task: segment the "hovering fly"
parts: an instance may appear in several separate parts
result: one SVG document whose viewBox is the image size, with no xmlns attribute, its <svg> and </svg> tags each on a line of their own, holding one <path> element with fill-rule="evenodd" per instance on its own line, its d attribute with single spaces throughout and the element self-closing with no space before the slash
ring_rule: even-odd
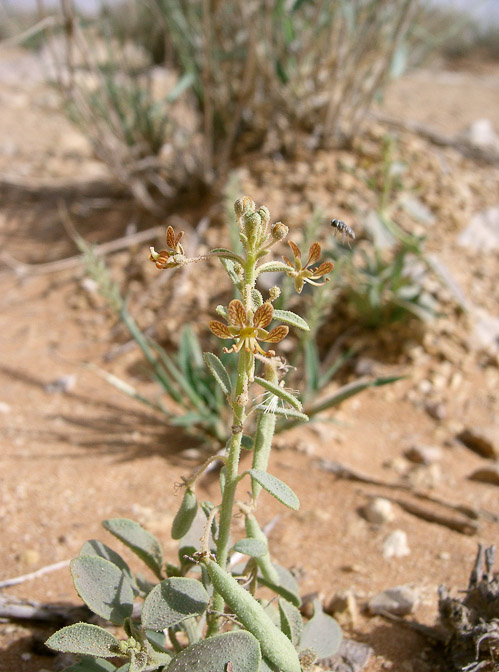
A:
<svg viewBox="0 0 499 672">
<path fill-rule="evenodd" d="M 346 237 L 351 240 L 355 240 L 356 236 L 354 230 L 350 227 L 343 221 L 338 219 L 331 219 L 331 225 L 337 232 L 342 234 L 342 240 L 344 241 Z"/>
</svg>

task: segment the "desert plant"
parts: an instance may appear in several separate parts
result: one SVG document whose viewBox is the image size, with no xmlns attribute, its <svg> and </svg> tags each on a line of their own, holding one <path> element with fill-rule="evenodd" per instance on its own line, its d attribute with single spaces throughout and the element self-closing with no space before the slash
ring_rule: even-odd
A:
<svg viewBox="0 0 499 672">
<path fill-rule="evenodd" d="M 279 415 L 305 419 L 299 399 L 284 386 L 287 363 L 272 350 L 264 351 L 263 343 L 277 344 L 288 335 L 289 326 L 307 331 L 307 323 L 291 311 L 273 309 L 280 288 L 272 287 L 266 300 L 255 286 L 257 278 L 264 272 L 281 271 L 291 276 L 299 288 L 302 282 L 323 282 L 334 266 L 330 261 L 304 269 L 296 255 L 292 266 L 279 261 L 262 261 L 274 244 L 288 235 L 288 228 L 280 222 L 270 226 L 270 213 L 264 205 L 257 210 L 254 203 L 247 197 L 235 201 L 243 254 L 219 247 L 208 254 L 220 258 L 240 297 L 216 309 L 222 320 L 210 321 L 210 330 L 219 338 L 234 342 L 225 352 L 237 359 L 237 376 L 234 384 L 220 359 L 211 352 L 204 355 L 208 367 L 221 390 L 232 413 L 230 439 L 225 455 L 211 457 L 181 484 L 185 492 L 172 526 L 172 537 L 180 542 L 178 562 L 165 562 L 159 541 L 134 521 L 118 518 L 104 521 L 103 526 L 143 560 L 156 579 L 153 583 L 133 573 L 118 553 L 98 540 L 87 542 L 70 566 L 76 590 L 90 609 L 103 618 L 124 629 L 125 638 L 121 640 L 103 627 L 81 623 L 62 628 L 48 639 L 48 647 L 88 657 L 70 669 L 75 672 L 118 669 L 106 659 L 122 657 L 131 672 L 166 669 L 170 672 L 254 672 L 269 670 L 296 672 L 310 669 L 316 659 L 332 655 L 339 647 L 342 631 L 316 600 L 314 615 L 304 626 L 299 610 L 300 600 L 297 584 L 289 571 L 271 562 L 267 541 L 255 515 L 262 488 L 284 505 L 296 511 L 300 503 L 295 492 L 267 470 L 276 420 Z M 159 269 L 167 269 L 201 261 L 204 257 L 187 257 L 178 237 L 169 226 L 166 251 L 151 250 L 151 259 Z M 209 464 L 220 461 L 220 504 L 197 501 L 196 486 Z M 252 444 L 252 468 L 242 471 L 239 463 L 248 416 L 257 415 L 257 425 Z M 246 536 L 232 544 L 230 539 L 231 521 L 237 511 L 244 517 Z M 272 589 L 278 597 L 277 607 L 254 597 L 259 584 Z M 238 484 L 250 480 L 250 497 L 240 502 L 236 495 Z M 267 392 L 263 401 L 253 397 L 253 383 Z M 321 246 L 314 242 L 314 264 L 320 258 Z M 239 567 L 233 563 L 244 555 L 248 559 Z M 266 330 L 275 318 L 281 324 Z M 144 599 L 140 609 L 134 603 L 136 598 Z"/>
<path fill-rule="evenodd" d="M 179 115 L 176 105 L 192 81 L 189 75 L 178 79 L 163 71 L 161 82 L 157 80 L 150 53 L 142 45 L 133 43 L 126 32 L 118 29 L 108 13 L 103 11 L 97 19 L 82 19 L 74 10 L 70 0 L 61 0 L 61 10 L 64 28 L 62 44 L 60 36 L 51 33 L 48 45 L 55 66 L 56 84 L 62 96 L 68 116 L 77 124 L 90 141 L 96 156 L 106 164 L 115 178 L 130 191 L 141 204 L 154 212 L 157 208 L 157 193 L 163 197 L 171 196 L 185 181 L 188 161 L 182 161 L 182 154 L 188 146 L 191 152 L 196 124 L 191 115 Z"/>
<path fill-rule="evenodd" d="M 158 14 L 164 17 L 165 29 L 171 38 L 184 71 L 193 74 L 193 86 L 204 120 L 204 165 L 207 176 L 225 170 L 243 132 L 248 130 L 252 143 L 263 142 L 275 134 L 286 144 L 286 130 L 301 129 L 321 142 L 349 142 L 360 130 L 372 103 L 389 79 L 396 60 L 398 75 L 402 70 L 400 53 L 406 54 L 404 43 L 416 3 L 412 0 L 360 0 L 325 3 L 320 0 L 270 3 L 240 2 L 207 3 L 202 0 L 154 0 Z"/>
</svg>

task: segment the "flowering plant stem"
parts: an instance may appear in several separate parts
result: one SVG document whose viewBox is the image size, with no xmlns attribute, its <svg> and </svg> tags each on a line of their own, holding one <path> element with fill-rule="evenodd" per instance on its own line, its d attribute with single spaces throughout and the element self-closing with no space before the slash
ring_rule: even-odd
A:
<svg viewBox="0 0 499 672">
<path fill-rule="evenodd" d="M 219 529 L 216 558 L 219 565 L 222 569 L 226 568 L 228 556 L 231 522 L 236 489 L 238 481 L 241 444 L 244 423 L 246 419 L 246 410 L 245 405 L 238 405 L 237 400 L 242 398 L 248 384 L 248 353 L 243 349 L 239 354 L 237 382 L 235 392 L 235 400 L 233 404 L 233 414 L 232 435 L 229 446 L 225 468 L 225 484 L 220 508 Z M 218 619 L 216 614 L 222 612 L 224 608 L 224 600 L 220 594 L 215 593 L 213 600 L 213 610 L 216 616 L 209 619 L 208 634 L 213 634 L 218 631 Z"/>
</svg>

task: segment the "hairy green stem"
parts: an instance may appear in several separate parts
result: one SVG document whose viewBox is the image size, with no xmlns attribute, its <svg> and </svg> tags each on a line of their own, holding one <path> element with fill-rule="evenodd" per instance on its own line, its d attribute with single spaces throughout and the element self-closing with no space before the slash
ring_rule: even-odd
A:
<svg viewBox="0 0 499 672">
<path fill-rule="evenodd" d="M 235 393 L 235 401 L 233 405 L 233 414 L 232 437 L 229 445 L 225 470 L 225 485 L 220 509 L 219 532 L 217 543 L 217 562 L 221 568 L 225 570 L 227 564 L 230 536 L 230 530 L 236 489 L 238 481 L 238 477 L 241 442 L 246 414 L 245 404 L 241 406 L 241 401 L 247 391 L 248 372 L 247 374 L 249 353 L 243 350 L 239 353 L 238 372 Z M 212 610 L 213 614 L 209 619 L 207 635 L 214 635 L 218 630 L 218 618 L 217 613 L 223 613 L 224 607 L 224 601 L 220 593 L 215 593 L 213 597 Z"/>
</svg>

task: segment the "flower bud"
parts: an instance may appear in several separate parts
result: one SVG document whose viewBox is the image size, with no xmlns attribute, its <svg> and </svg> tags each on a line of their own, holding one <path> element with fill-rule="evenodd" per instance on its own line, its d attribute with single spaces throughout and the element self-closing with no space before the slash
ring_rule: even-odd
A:
<svg viewBox="0 0 499 672">
<path fill-rule="evenodd" d="M 280 295 L 281 294 L 281 290 L 278 286 L 274 286 L 270 288 L 269 293 L 269 297 L 271 302 L 275 301 Z"/>
<path fill-rule="evenodd" d="M 255 203 L 248 197 L 243 197 L 236 200 L 234 204 L 234 209 L 237 217 L 240 217 L 246 212 L 255 210 Z"/>
<path fill-rule="evenodd" d="M 265 227 L 268 223 L 270 219 L 270 213 L 269 209 L 265 206 L 261 206 L 258 211 L 257 211 L 261 218 L 263 224 Z"/>
<path fill-rule="evenodd" d="M 281 222 L 276 222 L 272 227 L 271 232 L 272 238 L 276 241 L 281 240 L 287 236 L 289 229 L 286 225 Z"/>
<path fill-rule="evenodd" d="M 258 213 L 254 212 L 247 212 L 244 216 L 244 230 L 246 234 L 251 245 L 253 245 L 260 234 L 262 225 L 262 221 L 261 217 Z"/>
</svg>

